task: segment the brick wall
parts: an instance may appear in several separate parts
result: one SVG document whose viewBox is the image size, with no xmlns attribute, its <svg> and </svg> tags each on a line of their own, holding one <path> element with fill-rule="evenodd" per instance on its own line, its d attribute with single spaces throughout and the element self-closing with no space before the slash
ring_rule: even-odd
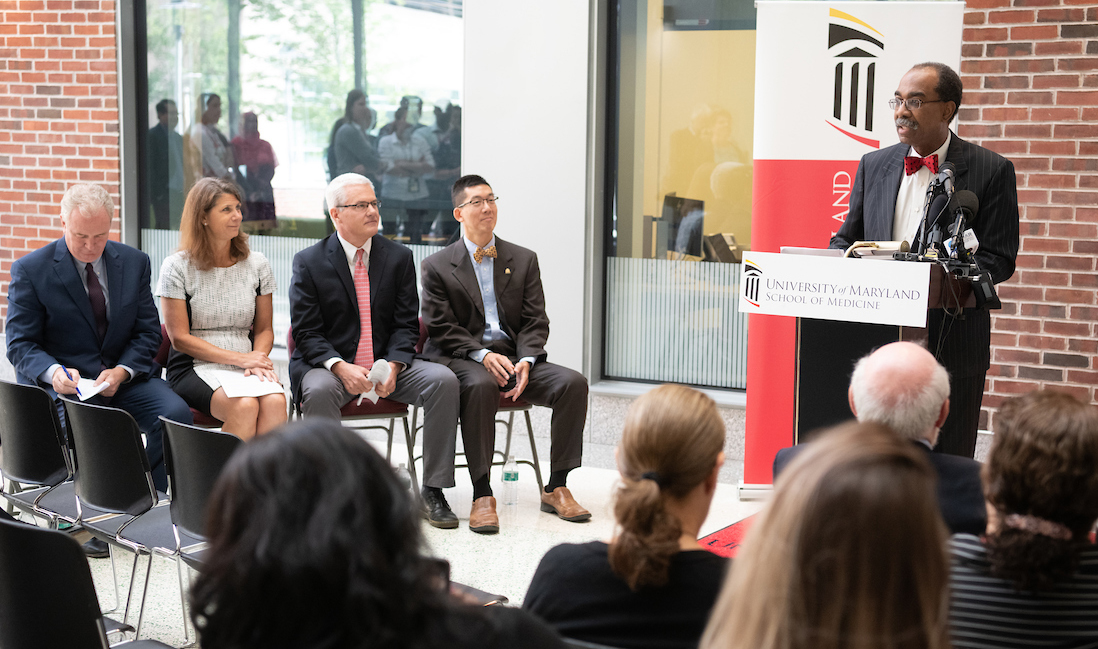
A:
<svg viewBox="0 0 1098 649">
<path fill-rule="evenodd" d="M 998 288 L 1005 307 L 993 318 L 992 361 L 984 404 L 983 426 L 1004 398 L 1038 388 L 1056 388 L 1098 404 L 1098 316 L 1096 259 L 1098 255 L 1098 5 L 1091 1 L 1055 0 L 967 0 L 961 72 L 965 87 L 964 106 L 960 112 L 960 135 L 1008 157 L 1016 166 L 1021 219 L 1021 245 L 1015 276 Z"/>
<path fill-rule="evenodd" d="M 109 189 L 118 205 L 119 169 L 119 130 L 114 1 L 108 0 L 3 0 L 0 4 L 0 324 L 5 314 L 10 266 L 14 260 L 60 236 L 59 204 L 66 187 L 77 182 L 96 182 Z"/>
</svg>

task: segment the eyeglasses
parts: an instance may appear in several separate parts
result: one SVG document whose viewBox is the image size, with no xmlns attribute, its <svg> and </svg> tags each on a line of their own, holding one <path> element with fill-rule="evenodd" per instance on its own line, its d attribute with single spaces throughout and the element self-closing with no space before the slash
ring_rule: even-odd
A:
<svg viewBox="0 0 1098 649">
<path fill-rule="evenodd" d="M 945 100 L 924 100 L 917 98 L 902 99 L 898 98 L 893 98 L 888 101 L 888 104 L 894 111 L 906 103 L 907 108 L 911 110 L 918 110 L 923 104 L 941 102 Z"/>
<path fill-rule="evenodd" d="M 376 200 L 369 202 L 362 202 L 354 204 L 344 205 L 337 205 L 336 207 L 340 209 L 349 209 L 356 212 L 364 212 L 371 207 L 376 210 L 380 209 L 381 202 Z"/>
<path fill-rule="evenodd" d="M 499 198 L 498 196 L 492 196 L 483 199 L 479 198 L 476 198 L 461 204 L 456 207 L 459 209 L 467 205 L 478 209 L 482 203 L 487 203 L 490 205 L 494 205 Z"/>
</svg>

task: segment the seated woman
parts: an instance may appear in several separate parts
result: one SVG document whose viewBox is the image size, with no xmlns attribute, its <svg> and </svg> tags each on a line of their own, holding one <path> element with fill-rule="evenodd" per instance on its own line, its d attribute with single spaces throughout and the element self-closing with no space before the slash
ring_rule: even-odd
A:
<svg viewBox="0 0 1098 649">
<path fill-rule="evenodd" d="M 636 399 L 627 413 L 617 459 L 622 481 L 613 507 L 620 531 L 609 543 L 564 544 L 551 549 L 541 560 L 522 605 L 545 620 L 565 637 L 618 647 L 696 647 L 720 588 L 728 561 L 701 548 L 696 538 L 708 513 L 724 458 L 725 427 L 712 400 L 695 389 L 665 384 Z"/>
<path fill-rule="evenodd" d="M 702 641 L 702 649 L 943 649 L 949 646 L 947 626 L 948 569 L 945 549 L 946 533 L 935 495 L 935 474 L 922 451 L 880 425 L 852 423 L 828 432 L 803 451 L 778 478 L 772 499 L 748 533 L 718 600 Z"/>
<path fill-rule="evenodd" d="M 203 649 L 267 649 L 273 647 L 352 649 L 374 647 L 501 649 L 512 647 L 559 648 L 562 641 L 538 620 L 518 609 L 467 605 L 448 594 L 438 563 L 421 555 L 420 514 L 388 463 L 359 435 L 329 420 L 313 418 L 291 423 L 242 447 L 227 464 L 215 486 L 207 514 L 208 560 L 191 591 L 191 612 Z"/>
<path fill-rule="evenodd" d="M 996 417 L 995 433 L 983 477 L 989 520 L 986 537 L 958 534 L 950 542 L 952 599 L 950 618 L 953 647 L 1098 647 L 1098 549 L 1089 537 L 1098 516 L 1098 411 L 1068 395 L 1051 391 L 1036 391 L 1005 402 Z"/>
<path fill-rule="evenodd" d="M 163 261 L 157 291 L 173 351 L 168 361 L 167 376 L 170 385 L 193 408 L 224 422 L 223 429 L 246 440 L 268 431 L 287 420 L 287 401 L 282 391 L 257 397 L 228 397 L 217 376 L 217 370 L 232 370 L 278 384 L 278 377 L 268 355 L 273 345 L 273 301 L 275 280 L 269 263 L 261 253 L 248 251 L 247 235 L 241 232 L 241 196 L 235 183 L 219 178 L 203 178 L 196 183 L 187 196 L 182 217 L 180 250 Z"/>
</svg>

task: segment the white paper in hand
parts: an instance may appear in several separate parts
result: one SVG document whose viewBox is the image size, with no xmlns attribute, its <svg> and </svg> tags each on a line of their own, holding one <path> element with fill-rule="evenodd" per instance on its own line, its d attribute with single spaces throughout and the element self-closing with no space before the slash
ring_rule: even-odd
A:
<svg viewBox="0 0 1098 649">
<path fill-rule="evenodd" d="M 377 359 L 368 374 L 367 379 L 371 381 L 375 386 L 388 380 L 391 373 L 391 368 L 388 362 L 384 359 Z M 355 405 L 361 405 L 363 398 L 369 399 L 372 403 L 376 404 L 380 397 L 376 394 L 376 387 L 368 392 L 360 394 L 359 398 Z"/>
<path fill-rule="evenodd" d="M 112 385 L 109 381 L 104 381 L 96 386 L 94 379 L 80 378 L 78 382 L 78 396 L 81 401 L 85 401 L 98 394 Z"/>
</svg>

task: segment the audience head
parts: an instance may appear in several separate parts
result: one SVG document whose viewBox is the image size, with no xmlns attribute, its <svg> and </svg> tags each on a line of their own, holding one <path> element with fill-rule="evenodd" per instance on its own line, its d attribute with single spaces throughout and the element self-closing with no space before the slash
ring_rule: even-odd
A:
<svg viewBox="0 0 1098 649">
<path fill-rule="evenodd" d="M 252 111 L 247 111 L 242 116 L 242 131 L 245 136 L 258 136 L 258 117 L 256 113 Z"/>
<path fill-rule="evenodd" d="M 240 189 L 234 182 L 222 178 L 206 177 L 198 180 L 188 193 L 184 204 L 180 227 L 180 250 L 187 252 L 192 262 L 200 269 L 208 269 L 213 266 L 216 253 L 218 228 L 222 220 L 221 212 L 228 209 L 236 210 L 242 205 L 243 199 Z M 247 258 L 249 253 L 246 233 L 239 229 L 230 242 L 230 258 L 235 261 Z"/>
<path fill-rule="evenodd" d="M 926 440 L 932 446 L 936 444 L 939 429 L 948 414 L 950 389 L 948 373 L 925 348 L 911 342 L 896 342 L 884 346 L 859 360 L 853 371 L 848 394 L 851 409 L 859 421 L 882 424 L 905 438 L 912 440 Z"/>
<path fill-rule="evenodd" d="M 746 538 L 722 590 L 701 645 L 704 649 L 825 649 L 858 648 L 935 649 L 947 647 L 948 566 L 945 551 L 946 531 L 940 517 L 935 492 L 935 475 L 924 453 L 878 424 L 848 423 L 828 432 L 806 448 L 778 478 L 773 497 Z"/>
<path fill-rule="evenodd" d="M 620 529 L 610 547 L 609 557 L 612 569 L 634 590 L 667 583 L 670 560 L 680 550 L 681 522 L 668 509 L 669 501 L 682 501 L 698 489 L 702 489 L 706 510 L 716 487 L 717 474 L 723 461 L 725 427 L 713 401 L 701 392 L 680 385 L 662 385 L 641 396 L 628 409 L 617 457 L 623 485 L 618 489 L 614 510 Z"/>
<path fill-rule="evenodd" d="M 326 188 L 326 200 L 335 228 L 341 237 L 356 247 L 361 247 L 370 238 L 378 232 L 380 219 L 374 187 L 372 181 L 363 175 L 352 173 L 345 173 L 333 179 Z M 367 203 L 375 203 L 361 210 L 359 206 Z"/>
<path fill-rule="evenodd" d="M 427 612 L 442 607 L 444 595 L 437 580 L 437 569 L 420 556 L 419 514 L 389 464 L 356 433 L 324 419 L 308 419 L 284 426 L 241 447 L 229 461 L 213 490 L 206 521 L 209 540 L 208 562 L 192 590 L 192 614 L 204 647 L 329 647 L 418 646 Z"/>
<path fill-rule="evenodd" d="M 346 99 L 343 119 L 344 123 L 351 122 L 357 122 L 362 123 L 369 115 L 368 103 L 364 92 L 360 89 L 355 88 L 349 92 Z"/>
<path fill-rule="evenodd" d="M 163 99 L 155 105 L 158 121 L 170 129 L 174 129 L 178 123 L 178 111 L 175 102 L 170 99 Z"/>
<path fill-rule="evenodd" d="M 95 261 L 102 255 L 107 243 L 114 213 L 114 203 L 108 192 L 99 185 L 89 184 L 77 184 L 70 187 L 63 196 L 60 209 L 62 226 L 67 247 L 74 258 L 81 263 L 90 263 Z"/>
<path fill-rule="evenodd" d="M 1071 575 L 1076 569 L 1079 546 L 1089 542 L 1087 537 L 1098 518 L 1098 410 L 1064 393 L 1042 390 L 1005 401 L 996 418 L 995 434 L 983 474 L 986 498 L 989 504 L 988 555 L 994 575 L 1012 581 L 1022 590 L 1041 590 Z"/>
<path fill-rule="evenodd" d="M 215 93 L 202 93 L 199 98 L 199 104 L 198 108 L 199 114 L 199 121 L 204 124 L 213 125 L 219 121 L 222 113 L 221 103 L 221 99 L 219 95 Z"/>
<path fill-rule="evenodd" d="M 498 216 L 495 193 L 484 178 L 478 175 L 467 175 L 460 178 L 454 183 L 451 192 L 455 207 L 453 212 L 455 220 L 462 224 L 464 238 L 479 246 L 487 246 L 492 239 Z"/>
<path fill-rule="evenodd" d="M 452 201 L 455 208 L 466 201 L 466 190 L 474 187 L 485 186 L 490 187 L 489 183 L 481 176 L 474 174 L 469 174 L 461 177 L 452 185 L 451 191 Z"/>
</svg>

